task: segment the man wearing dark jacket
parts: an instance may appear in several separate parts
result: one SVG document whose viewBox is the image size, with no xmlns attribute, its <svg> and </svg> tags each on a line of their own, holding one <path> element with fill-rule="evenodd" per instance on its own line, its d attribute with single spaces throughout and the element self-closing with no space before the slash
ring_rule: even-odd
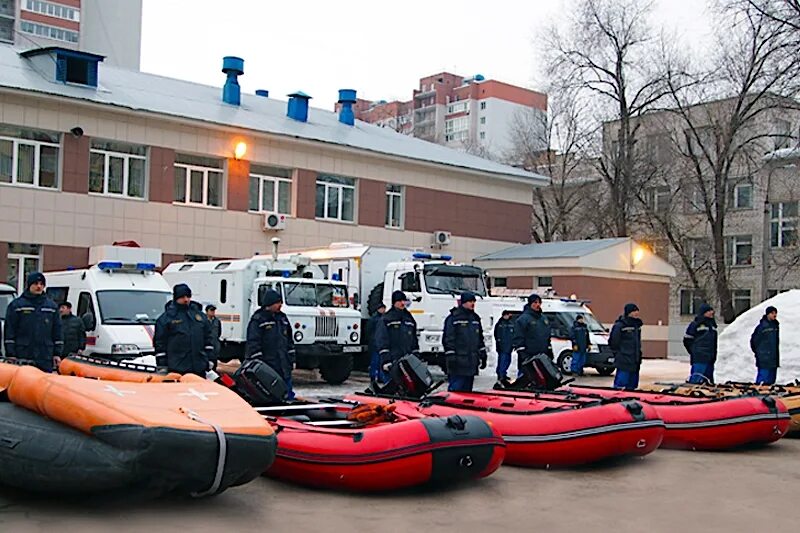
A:
<svg viewBox="0 0 800 533">
<path fill-rule="evenodd" d="M 72 305 L 69 301 L 62 303 L 59 307 L 59 311 L 61 316 L 63 340 L 64 340 L 63 355 L 66 356 L 82 353 L 86 346 L 86 342 L 85 327 L 83 321 L 72 313 Z"/>
<path fill-rule="evenodd" d="M 514 327 L 514 323 L 511 319 L 511 311 L 504 310 L 500 318 L 495 325 L 494 330 L 494 337 L 498 356 L 497 367 L 497 375 L 499 382 L 508 378 L 507 373 L 511 363 L 513 347 Z"/>
<path fill-rule="evenodd" d="M 157 360 L 165 355 L 168 371 L 184 374 L 193 374 L 203 377 L 214 365 L 209 361 L 213 350 L 210 324 L 200 304 L 191 300 L 192 292 L 186 283 L 173 286 L 173 299 L 165 305 L 165 312 L 156 320 L 154 339 L 154 345 Z"/>
<path fill-rule="evenodd" d="M 571 368 L 571 372 L 576 375 L 581 376 L 584 374 L 584 365 L 585 365 L 590 342 L 589 331 L 583 315 L 579 314 L 576 318 L 573 324 L 571 334 L 571 338 L 573 345 Z"/>
<path fill-rule="evenodd" d="M 58 307 L 45 293 L 46 280 L 41 272 L 33 272 L 27 276 L 25 292 L 13 301 L 7 306 L 4 329 L 6 357 L 30 360 L 40 369 L 46 372 L 52 372 L 58 365 L 63 352 L 62 324 L 58 314 Z"/>
<path fill-rule="evenodd" d="M 527 299 L 528 303 L 523 312 L 516 320 L 514 326 L 514 335 L 512 343 L 517 352 L 518 370 L 518 375 L 521 375 L 520 367 L 527 358 L 539 354 L 547 354 L 552 360 L 553 356 L 551 341 L 551 327 L 548 319 L 542 312 L 542 299 L 536 294 L 532 294 Z"/>
<path fill-rule="evenodd" d="M 247 358 L 257 358 L 269 365 L 275 372 L 282 376 L 287 385 L 289 401 L 296 397 L 293 390 L 292 375 L 296 355 L 291 325 L 287 316 L 281 310 L 283 301 L 281 296 L 276 290 L 270 290 L 265 291 L 261 299 L 261 308 L 252 316 L 247 328 L 247 342 L 246 346 Z"/>
<path fill-rule="evenodd" d="M 376 333 L 376 346 L 379 352 L 381 367 L 386 373 L 396 361 L 405 356 L 411 354 L 419 357 L 419 350 L 416 323 L 412 315 L 406 308 L 407 296 L 400 290 L 392 292 L 392 308 L 384 314 L 377 324 Z"/>
<path fill-rule="evenodd" d="M 220 319 L 216 317 L 216 307 L 212 304 L 208 304 L 205 308 L 207 318 L 210 324 L 213 350 L 211 354 L 209 354 L 209 359 L 213 364 L 215 369 L 219 359 L 221 348 L 221 329 L 222 327 Z"/>
<path fill-rule="evenodd" d="M 709 383 L 714 384 L 714 369 L 717 353 L 717 326 L 714 316 L 714 310 L 708 303 L 702 303 L 695 318 L 688 326 L 685 333 L 683 343 L 690 356 L 691 371 L 687 382 L 696 384 Z"/>
<path fill-rule="evenodd" d="M 448 379 L 448 390 L 471 392 L 475 375 L 479 374 L 479 369 L 487 368 L 487 353 L 484 341 L 481 320 L 474 310 L 476 302 L 476 296 L 470 292 L 463 292 L 460 298 L 460 305 L 452 310 L 449 316 L 445 319 L 443 334 L 443 343 Z"/>
<path fill-rule="evenodd" d="M 769 306 L 761 320 L 751 335 L 750 344 L 752 350 L 755 355 L 757 369 L 756 384 L 773 385 L 777 379 L 777 370 L 780 365 L 779 342 L 779 323 L 777 319 L 777 308 Z"/>
<path fill-rule="evenodd" d="M 624 314 L 618 318 L 611 330 L 608 343 L 615 356 L 616 374 L 613 387 L 632 391 L 638 387 L 639 375 L 642 357 L 641 342 L 641 328 L 643 324 L 639 317 L 639 307 L 635 304 L 629 303 L 624 306 Z"/>
<path fill-rule="evenodd" d="M 366 334 L 368 342 L 368 347 L 370 358 L 369 373 L 372 381 L 378 381 L 381 383 L 386 383 L 386 377 L 381 367 L 379 351 L 376 342 L 376 335 L 378 323 L 382 318 L 386 311 L 385 303 L 381 302 L 375 312 L 366 324 Z"/>
</svg>

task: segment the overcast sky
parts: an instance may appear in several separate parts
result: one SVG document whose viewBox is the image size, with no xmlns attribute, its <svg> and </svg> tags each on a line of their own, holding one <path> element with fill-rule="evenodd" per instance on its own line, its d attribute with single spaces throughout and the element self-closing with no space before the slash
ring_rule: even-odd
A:
<svg viewBox="0 0 800 533">
<path fill-rule="evenodd" d="M 420 77 L 445 70 L 466 76 L 480 73 L 486 77 L 537 89 L 540 65 L 536 40 L 546 26 L 557 20 L 573 0 L 482 1 L 386 0 L 313 0 L 286 2 L 267 0 L 144 0 L 141 70 L 221 87 L 225 79 L 221 69 L 223 55 L 236 55 L 245 59 L 245 75 L 239 78 L 244 91 L 252 93 L 257 88 L 269 89 L 270 95 L 283 100 L 287 93 L 300 89 L 313 96 L 312 106 L 332 109 L 339 88 L 356 88 L 360 97 L 375 100 L 409 99 Z M 671 31 L 699 46 L 708 36 L 708 17 L 704 0 L 656 0 L 656 17 Z"/>
</svg>

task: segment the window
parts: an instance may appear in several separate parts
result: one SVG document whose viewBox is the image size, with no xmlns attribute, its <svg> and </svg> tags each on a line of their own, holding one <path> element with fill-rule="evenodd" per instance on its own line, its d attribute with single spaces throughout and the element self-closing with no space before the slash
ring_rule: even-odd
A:
<svg viewBox="0 0 800 533">
<path fill-rule="evenodd" d="M 57 185 L 59 150 L 59 135 L 44 132 L 17 128 L 0 126 L 0 183 L 55 189 Z"/>
<path fill-rule="evenodd" d="M 736 266 L 747 266 L 752 264 L 752 235 L 744 235 L 742 236 L 735 236 L 727 237 L 726 242 L 726 261 L 729 265 Z"/>
<path fill-rule="evenodd" d="M 768 288 L 766 297 L 769 299 L 774 297 L 782 293 L 788 292 L 791 289 L 769 289 Z"/>
<path fill-rule="evenodd" d="M 69 287 L 57 287 L 47 286 L 46 289 L 46 295 L 58 305 L 60 305 L 68 301 Z"/>
<path fill-rule="evenodd" d="M 480 123 L 481 125 L 485 125 L 486 123 L 486 117 L 480 117 Z"/>
<path fill-rule="evenodd" d="M 684 316 L 695 316 L 700 306 L 704 301 L 699 291 L 691 289 L 680 289 L 680 314 Z"/>
<path fill-rule="evenodd" d="M 387 184 L 386 189 L 386 227 L 391 228 L 398 229 L 402 228 L 403 222 L 403 188 L 398 185 Z"/>
<path fill-rule="evenodd" d="M 699 213 L 705 211 L 705 205 L 701 187 L 696 183 L 687 182 L 680 185 L 683 192 L 684 200 L 684 210 L 686 214 Z"/>
<path fill-rule="evenodd" d="M 503 287 L 507 287 L 507 278 L 505 277 L 498 277 L 493 279 L 493 287 L 497 287 L 498 288 Z"/>
<path fill-rule="evenodd" d="M 174 201 L 181 204 L 211 207 L 222 207 L 222 192 L 223 180 L 222 165 L 220 161 L 208 158 L 178 155 L 174 167 L 175 174 Z"/>
<path fill-rule="evenodd" d="M 742 181 L 734 185 L 731 200 L 733 209 L 752 209 L 753 205 L 753 184 L 749 181 Z"/>
<path fill-rule="evenodd" d="M 250 171 L 249 210 L 255 212 L 273 212 L 287 215 L 291 214 L 291 181 L 292 171 L 287 169 L 264 167 L 252 165 Z"/>
<path fill-rule="evenodd" d="M 24 20 L 20 22 L 20 29 L 22 32 L 41 37 L 71 43 L 78 43 L 79 39 L 79 35 L 78 32 L 63 29 L 47 25 L 25 21 Z"/>
<path fill-rule="evenodd" d="M 13 43 L 14 39 L 14 26 L 15 18 L 7 18 L 3 16 L 0 16 L 0 42 Z M 0 7 L 4 4 L 0 3 Z"/>
<path fill-rule="evenodd" d="M 52 17 L 78 22 L 80 21 L 80 12 L 78 9 L 62 5 L 41 0 L 25 0 L 21 6 L 22 10 L 38 13 Z"/>
<path fill-rule="evenodd" d="M 486 135 L 486 133 L 482 131 L 482 132 L 479 133 L 479 138 L 482 140 L 484 140 Z"/>
<path fill-rule="evenodd" d="M 480 105 L 480 110 L 485 110 L 487 106 L 487 103 L 485 102 L 481 102 Z"/>
<path fill-rule="evenodd" d="M 661 134 L 646 135 L 644 146 L 645 146 L 648 162 L 652 164 L 658 164 L 667 162 L 670 156 L 670 140 L 669 135 Z"/>
<path fill-rule="evenodd" d="M 539 276 L 541 277 L 537 277 L 537 287 L 552 287 L 553 285 L 553 280 L 551 276 Z"/>
<path fill-rule="evenodd" d="M 7 276 L 8 284 L 16 288 L 18 294 L 22 294 L 26 288 L 25 285 L 27 277 L 30 273 L 40 270 L 40 249 L 38 245 L 14 243 L 8 243 L 7 270 Z"/>
<path fill-rule="evenodd" d="M 651 210 L 656 213 L 664 213 L 669 210 L 671 199 L 671 191 L 669 186 L 657 186 L 649 189 L 647 196 L 648 198 L 648 203 Z"/>
<path fill-rule="evenodd" d="M 685 241 L 685 252 L 689 259 L 691 267 L 695 269 L 701 268 L 709 264 L 711 256 L 709 242 L 703 238 L 692 238 Z"/>
<path fill-rule="evenodd" d="M 469 101 L 458 102 L 450 105 L 448 107 L 447 114 L 451 114 L 463 112 L 467 112 L 469 109 Z"/>
<path fill-rule="evenodd" d="M 774 147 L 776 150 L 790 147 L 792 144 L 792 133 L 791 124 L 785 120 L 777 119 L 773 121 L 773 131 Z"/>
<path fill-rule="evenodd" d="M 89 192 L 93 193 L 143 199 L 145 195 L 146 157 L 146 147 L 92 139 L 90 157 L 89 184 Z"/>
<path fill-rule="evenodd" d="M 316 184 L 316 207 L 315 214 L 316 218 L 349 222 L 354 222 L 355 200 L 355 180 L 350 178 L 327 176 L 318 176 Z"/>
<path fill-rule="evenodd" d="M 796 246 L 798 242 L 798 202 L 784 202 L 771 204 L 770 232 L 771 234 L 771 246 L 777 248 Z"/>
<path fill-rule="evenodd" d="M 748 289 L 737 289 L 732 291 L 732 301 L 735 314 L 737 316 L 748 310 L 751 306 L 751 291 Z"/>
<path fill-rule="evenodd" d="M 90 292 L 81 292 L 78 299 L 77 316 L 81 318 L 88 314 L 92 317 L 96 326 L 96 314 L 95 312 Z"/>
<path fill-rule="evenodd" d="M 223 304 L 227 302 L 227 281 L 228 280 L 224 279 L 220 281 L 220 291 L 219 302 Z"/>
</svg>

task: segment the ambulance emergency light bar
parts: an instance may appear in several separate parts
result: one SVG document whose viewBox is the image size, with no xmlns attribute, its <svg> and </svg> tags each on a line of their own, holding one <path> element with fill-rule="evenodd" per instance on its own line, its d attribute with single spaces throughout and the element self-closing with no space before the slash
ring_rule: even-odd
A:
<svg viewBox="0 0 800 533">
<path fill-rule="evenodd" d="M 419 259 L 440 260 L 448 261 L 452 260 L 452 256 L 448 255 L 437 254 L 425 253 L 415 253 L 411 256 L 415 259 Z"/>
<path fill-rule="evenodd" d="M 118 261 L 103 261 L 97 264 L 98 269 L 109 272 L 115 270 L 123 270 L 148 271 L 155 271 L 157 267 L 154 263 L 139 263 L 126 265 Z"/>
</svg>

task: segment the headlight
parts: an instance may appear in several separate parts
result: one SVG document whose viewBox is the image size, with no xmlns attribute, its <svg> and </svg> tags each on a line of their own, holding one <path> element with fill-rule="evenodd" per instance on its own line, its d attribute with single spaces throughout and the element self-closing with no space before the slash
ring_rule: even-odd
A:
<svg viewBox="0 0 800 533">
<path fill-rule="evenodd" d="M 140 351 L 139 346 L 134 344 L 113 344 L 111 348 L 111 354 L 124 354 L 139 353 Z"/>
<path fill-rule="evenodd" d="M 358 342 L 359 338 L 359 334 L 355 331 L 351 333 L 349 337 L 351 342 L 354 342 L 352 343 Z"/>
<path fill-rule="evenodd" d="M 296 331 L 293 337 L 295 342 L 299 342 L 302 341 L 303 337 L 303 333 L 300 331 Z"/>
</svg>

